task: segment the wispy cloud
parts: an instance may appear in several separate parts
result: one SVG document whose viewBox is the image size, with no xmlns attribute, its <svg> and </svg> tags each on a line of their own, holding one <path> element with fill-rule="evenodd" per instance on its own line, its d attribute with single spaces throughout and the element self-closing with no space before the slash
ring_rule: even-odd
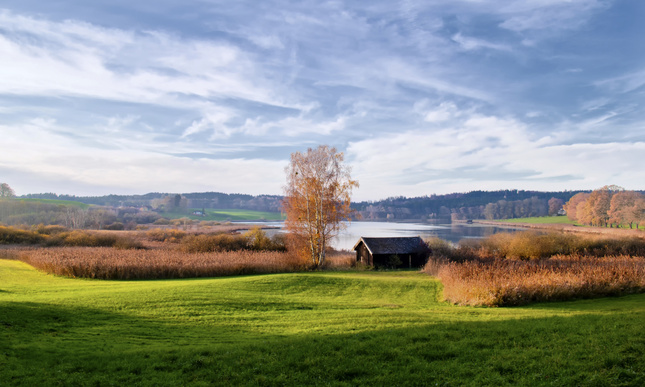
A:
<svg viewBox="0 0 645 387">
<path fill-rule="evenodd" d="M 79 147 L 79 143 L 83 143 L 83 138 L 73 138 L 64 134 L 65 130 L 52 121 L 35 119 L 27 123 L 9 128 L 0 124 L 0 130 L 3 134 L 1 169 L 21 172 L 30 178 L 13 185 L 22 190 L 38 186 L 37 181 L 59 180 L 73 186 L 83 187 L 81 194 L 94 194 L 114 190 L 121 192 L 166 191 L 178 191 L 177 183 L 181 185 L 181 190 L 198 191 L 212 190 L 215 183 L 221 186 L 219 190 L 229 192 L 245 192 L 257 194 L 280 191 L 284 165 L 283 161 L 271 161 L 263 159 L 242 159 L 230 158 L 223 162 L 219 159 L 179 157 L 161 153 L 161 148 L 149 149 L 145 146 L 138 148 L 132 143 L 119 147 L 95 147 L 88 152 L 87 147 Z M 40 141 L 30 141 L 31 147 L 25 147 L 26 140 L 36 138 Z M 173 151 L 180 151 L 183 147 L 176 147 Z M 190 146 L 184 146 L 183 150 L 189 150 Z M 263 187 L 256 184 L 263 181 Z"/>
<path fill-rule="evenodd" d="M 359 192 L 364 198 L 494 188 L 588 188 L 601 180 L 642 176 L 635 152 L 642 151 L 644 112 L 639 106 L 645 79 L 639 50 L 618 49 L 626 38 L 636 47 L 645 27 L 614 28 L 635 4 L 608 0 L 506 0 L 375 1 L 367 3 L 274 1 L 221 4 L 191 1 L 190 12 L 175 12 L 186 5 L 173 0 L 125 5 L 116 14 L 112 2 L 98 0 L 83 9 L 63 0 L 54 7 L 33 8 L 26 1 L 0 12 L 0 133 L 0 171 L 7 176 L 27 176 L 23 187 L 37 187 L 33 180 L 40 175 L 44 192 L 52 181 L 69 181 L 68 187 L 133 187 L 144 191 L 159 190 L 220 189 L 211 181 L 241 192 L 279 193 L 289 152 L 328 142 L 347 152 L 362 187 Z"/>
<path fill-rule="evenodd" d="M 490 116 L 472 115 L 455 124 L 437 130 L 431 129 L 410 131 L 381 138 L 358 141 L 350 144 L 348 151 L 350 158 L 359 166 L 356 170 L 357 177 L 368 191 L 379 190 L 392 196 L 396 195 L 396 190 L 388 187 L 406 186 L 407 191 L 423 196 L 427 192 L 445 192 L 464 191 L 469 186 L 473 187 L 495 189 L 520 187 L 537 190 L 556 189 L 562 184 L 559 177 L 564 176 L 569 184 L 588 189 L 600 187 L 603 181 L 619 182 L 624 185 L 633 187 L 635 182 L 645 178 L 645 171 L 634 171 L 635 163 L 627 160 L 645 150 L 645 143 L 618 142 L 565 144 L 562 136 L 539 137 L 531 133 L 530 128 L 516 120 Z"/>
</svg>

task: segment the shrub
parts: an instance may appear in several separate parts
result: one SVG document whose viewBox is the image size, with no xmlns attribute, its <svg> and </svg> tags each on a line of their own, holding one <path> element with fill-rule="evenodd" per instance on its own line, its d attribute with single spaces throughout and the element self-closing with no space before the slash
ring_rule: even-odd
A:
<svg viewBox="0 0 645 387">
<path fill-rule="evenodd" d="M 268 237 L 262 229 L 256 226 L 242 235 L 246 240 L 247 247 L 251 250 L 260 251 L 286 251 L 286 240 L 283 234 L 277 234 L 272 238 Z"/>
<path fill-rule="evenodd" d="M 186 236 L 186 232 L 175 229 L 166 229 L 156 228 L 150 230 L 146 232 L 147 237 L 151 240 L 155 241 L 164 242 L 169 242 L 174 243 L 178 242 Z"/>
<path fill-rule="evenodd" d="M 56 246 L 79 247 L 115 247 L 123 249 L 141 249 L 145 248 L 141 243 L 129 237 L 119 236 L 112 234 L 100 233 L 92 233 L 87 231 L 75 230 L 70 232 L 60 233 L 46 241 L 46 245 L 50 247 Z"/>
<path fill-rule="evenodd" d="M 41 243 L 45 241 L 46 237 L 36 232 L 32 231 L 23 230 L 11 227 L 0 226 L 0 244 L 36 244 Z"/>
<path fill-rule="evenodd" d="M 189 235 L 182 240 L 182 250 L 189 253 L 197 253 L 216 252 L 250 250 L 257 251 L 277 251 L 282 252 L 287 251 L 285 243 L 285 236 L 278 234 L 270 239 L 260 227 L 256 227 L 243 234 L 226 234 L 222 233 L 214 234 L 209 234 Z"/>
<path fill-rule="evenodd" d="M 124 230 L 125 227 L 123 223 L 119 222 L 115 222 L 111 224 L 104 227 L 105 230 L 112 230 L 116 231 L 120 230 Z"/>
<path fill-rule="evenodd" d="M 243 235 L 220 234 L 203 234 L 201 235 L 192 235 L 187 237 L 182 240 L 182 250 L 189 253 L 223 252 L 228 251 L 238 251 L 247 249 L 247 240 Z"/>
<path fill-rule="evenodd" d="M 482 249 L 480 242 L 470 239 L 463 240 L 456 246 L 447 241 L 446 241 L 436 237 L 425 240 L 425 241 L 430 250 L 431 256 L 437 259 L 448 259 L 454 261 L 472 260 L 481 255 L 482 255 Z"/>
<path fill-rule="evenodd" d="M 45 225 L 41 223 L 40 225 L 34 226 L 31 227 L 31 231 L 33 231 L 39 234 L 44 235 L 54 235 L 62 232 L 69 231 L 66 227 L 58 225 Z"/>
</svg>

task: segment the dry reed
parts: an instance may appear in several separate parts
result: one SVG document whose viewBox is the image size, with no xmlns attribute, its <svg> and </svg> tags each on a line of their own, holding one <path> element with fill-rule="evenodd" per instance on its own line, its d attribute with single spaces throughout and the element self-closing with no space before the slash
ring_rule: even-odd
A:
<svg viewBox="0 0 645 387">
<path fill-rule="evenodd" d="M 334 250 L 327 252 L 325 262 L 322 269 L 329 270 L 343 270 L 351 268 L 356 265 L 356 256 L 354 253 L 347 251 L 339 251 Z"/>
<path fill-rule="evenodd" d="M 504 306 L 521 305 L 534 302 L 621 295 L 645 291 L 645 258 L 625 256 L 595 258 L 583 257 L 578 255 L 570 256 L 559 255 L 546 260 L 532 261 L 504 260 L 477 260 L 461 262 L 452 262 L 436 259 L 431 260 L 425 267 L 424 271 L 440 278 L 444 286 L 443 299 L 456 304 L 492 306 Z"/>
<path fill-rule="evenodd" d="M 633 237 L 625 238 L 609 238 L 605 236 L 586 236 L 558 233 L 519 232 L 494 234 L 480 241 L 470 241 L 454 246 L 437 239 L 427 241 L 432 250 L 432 257 L 425 266 L 424 271 L 441 279 L 444 286 L 444 298 L 452 303 L 470 305 L 503 306 L 526 304 L 532 302 L 618 295 L 645 291 L 645 240 Z"/>
<path fill-rule="evenodd" d="M 176 249 L 167 248 L 152 250 L 119 250 L 102 247 L 64 247 L 60 248 L 40 248 L 21 252 L 21 259 L 36 268 L 52 274 L 71 277 L 129 280 L 144 279 L 207 277 L 261 273 L 291 272 L 304 269 L 302 261 L 288 253 L 282 252 L 262 252 L 246 251 L 187 254 Z"/>
</svg>

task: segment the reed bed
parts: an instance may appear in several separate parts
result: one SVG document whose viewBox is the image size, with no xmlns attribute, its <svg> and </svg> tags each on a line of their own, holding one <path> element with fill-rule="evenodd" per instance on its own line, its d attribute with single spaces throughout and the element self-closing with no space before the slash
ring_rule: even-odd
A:
<svg viewBox="0 0 645 387">
<path fill-rule="evenodd" d="M 620 238 L 594 235 L 582 235 L 551 232 L 545 233 L 530 231 L 513 233 L 498 233 L 479 240 L 470 239 L 462 241 L 456 246 L 437 238 L 431 238 L 425 241 L 432 251 L 435 258 L 446 258 L 452 261 L 464 261 L 476 259 L 504 259 L 527 260 L 541 260 L 557 255 L 577 255 L 591 257 L 618 256 L 622 255 L 639 256 L 645 256 L 645 239 L 636 237 L 624 237 Z"/>
<path fill-rule="evenodd" d="M 174 248 L 167 248 L 151 250 L 123 250 L 101 247 L 58 247 L 56 248 L 40 248 L 22 252 L 20 259 L 38 269 L 52 274 L 71 277 L 119 280 L 154 279 L 208 277 L 266 273 L 291 272 L 305 269 L 301 259 L 285 252 L 245 251 L 188 254 Z"/>
<path fill-rule="evenodd" d="M 327 252 L 325 262 L 322 269 L 329 270 L 346 270 L 356 266 L 356 254 L 348 251 L 342 251 L 332 250 Z"/>
<path fill-rule="evenodd" d="M 512 234 L 506 233 L 495 234 L 479 241 L 467 241 L 455 246 L 436 238 L 426 241 L 432 250 L 432 256 L 426 265 L 424 271 L 441 279 L 444 286 L 444 299 L 455 304 L 486 306 L 504 306 L 521 305 L 535 302 L 620 295 L 645 291 L 645 240 L 638 238 L 613 238 L 556 233 L 521 232 Z"/>
<path fill-rule="evenodd" d="M 645 291 L 645 259 L 641 257 L 620 256 L 614 257 L 592 258 L 577 256 L 555 256 L 550 259 L 537 261 L 496 260 L 488 261 L 444 262 L 433 260 L 425 267 L 425 271 L 440 278 L 444 286 L 443 298 L 447 301 L 457 304 L 477 306 L 508 306 L 521 305 L 536 302 L 621 295 Z"/>
</svg>

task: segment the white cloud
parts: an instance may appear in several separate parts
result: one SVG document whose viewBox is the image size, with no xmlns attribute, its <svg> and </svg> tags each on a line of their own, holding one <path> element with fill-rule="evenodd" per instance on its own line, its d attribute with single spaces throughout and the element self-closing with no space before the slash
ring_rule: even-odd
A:
<svg viewBox="0 0 645 387">
<path fill-rule="evenodd" d="M 183 39 L 166 33 L 155 31 L 136 32 L 103 28 L 77 21 L 54 22 L 16 15 L 4 10 L 0 15 L 0 23 L 4 28 L 4 32 L 0 37 L 0 54 L 3 58 L 2 71 L 3 81 L 0 85 L 0 93 L 31 95 L 66 95 L 171 105 L 186 105 L 175 98 L 177 94 L 196 95 L 206 98 L 217 96 L 240 98 L 270 104 L 284 105 L 282 98 L 276 98 L 254 63 L 238 48 L 224 42 Z"/>
<path fill-rule="evenodd" d="M 287 136 L 294 137 L 310 133 L 321 135 L 329 135 L 335 132 L 341 131 L 345 128 L 347 117 L 341 116 L 331 120 L 324 120 L 316 121 L 303 115 L 288 117 L 274 121 L 261 122 L 261 118 L 253 119 L 247 119 L 244 125 L 240 127 L 237 131 L 253 135 L 264 135 L 271 132 Z"/>
<path fill-rule="evenodd" d="M 214 106 L 209 107 L 204 109 L 205 112 L 202 118 L 193 122 L 189 127 L 185 129 L 181 137 L 185 138 L 198 133 L 206 131 L 212 131 L 211 139 L 216 139 L 229 138 L 235 131 L 227 126 L 227 122 L 234 117 L 233 111 Z"/>
<path fill-rule="evenodd" d="M 642 87 L 645 83 L 645 70 L 635 72 L 608 79 L 602 80 L 595 82 L 595 85 L 601 87 L 606 88 L 612 90 L 616 90 L 622 93 L 627 93 L 635 90 Z"/>
<path fill-rule="evenodd" d="M 642 68 L 633 67 L 638 55 L 628 50 L 606 59 L 587 42 L 619 42 L 620 29 L 604 37 L 605 29 L 585 28 L 585 34 L 569 32 L 589 22 L 604 20 L 600 12 L 611 2 L 602 0 L 489 0 L 410 1 L 351 3 L 333 1 L 284 6 L 281 2 L 222 7 L 198 1 L 192 13 L 127 23 L 135 14 L 104 15 L 94 24 L 79 20 L 88 15 L 68 7 L 69 20 L 60 22 L 43 11 L 28 18 L 12 11 L 0 11 L 0 77 L 1 117 L 0 168 L 24 170 L 97 185 L 94 175 L 103 174 L 120 187 L 145 181 L 149 190 L 171 190 L 153 182 L 157 178 L 172 186 L 172 180 L 184 181 L 174 165 L 190 170 L 199 162 L 170 154 L 221 156 L 217 162 L 205 160 L 202 168 L 223 169 L 210 177 L 242 184 L 232 168 L 246 175 L 257 160 L 243 160 L 234 155 L 266 150 L 262 142 L 281 143 L 280 150 L 307 146 L 316 141 L 347 145 L 364 192 L 374 197 L 506 187 L 548 189 L 556 181 L 570 180 L 557 187 L 575 189 L 601 178 L 610 179 L 612 165 L 641 179 L 641 168 L 630 160 L 620 163 L 612 149 L 638 161 L 642 143 L 623 144 L 621 139 L 643 141 L 638 95 L 645 83 Z M 118 170 L 130 172 L 121 184 L 105 165 L 110 159 Z M 160 9 L 176 7 L 178 3 L 161 2 Z M 603 163 L 593 160 L 592 154 L 603 155 Z M 263 174 L 272 174 L 258 165 Z"/>
<path fill-rule="evenodd" d="M 251 40 L 255 44 L 262 48 L 267 49 L 284 49 L 285 47 L 282 41 L 277 36 L 273 35 L 255 35 L 249 36 L 249 40 Z"/>
<path fill-rule="evenodd" d="M 633 186 L 635 181 L 645 181 L 645 170 L 639 167 L 639 154 L 645 150 L 645 142 L 625 143 L 613 142 L 593 144 L 588 143 L 562 144 L 560 135 L 536 137 L 527 126 L 518 121 L 490 116 L 474 115 L 440 130 L 413 130 L 385 137 L 364 140 L 351 143 L 347 150 L 348 158 L 354 166 L 354 177 L 361 182 L 361 190 L 372 194 L 378 191 L 378 197 L 393 196 L 405 191 L 410 195 L 423 195 L 435 193 L 466 192 L 471 190 L 512 188 L 540 190 L 561 190 L 563 181 L 577 188 L 596 188 L 610 182 L 625 186 Z"/>
<path fill-rule="evenodd" d="M 0 160 L 0 169 L 13 171 L 31 177 L 15 185 L 17 188 L 38 186 L 40 181 L 45 182 L 52 181 L 67 182 L 70 187 L 93 187 L 93 193 L 135 192 L 166 191 L 172 190 L 184 192 L 201 191 L 242 192 L 253 194 L 272 193 L 280 194 L 284 179 L 283 169 L 287 162 L 260 159 L 197 159 L 174 156 L 158 152 L 162 149 L 147 149 L 130 142 L 127 147 L 100 148 L 79 147 L 74 137 L 67 136 L 64 129 L 51 120 L 35 119 L 22 125 L 10 127 L 0 125 L 3 138 L 0 148 L 3 156 Z M 182 151 L 180 144 L 175 144 L 173 150 Z M 32 141 L 35 137 L 40 141 Z"/>
<path fill-rule="evenodd" d="M 502 2 L 503 6 L 499 9 L 499 13 L 507 18 L 500 26 L 510 30 L 519 32 L 533 30 L 550 30 L 549 32 L 566 29 L 575 29 L 586 22 L 591 14 L 607 6 L 607 2 L 600 0 L 522 0 L 524 1 Z"/>
<path fill-rule="evenodd" d="M 490 42 L 480 39 L 469 37 L 463 36 L 460 32 L 451 38 L 456 42 L 465 50 L 491 49 L 493 50 L 504 51 L 510 52 L 512 50 L 510 46 Z"/>
<path fill-rule="evenodd" d="M 428 99 L 425 99 L 414 104 L 414 111 L 423 117 L 424 121 L 432 123 L 438 123 L 447 121 L 460 116 L 461 113 L 457 106 L 452 102 L 441 102 L 438 106 L 433 108 L 429 107 L 430 103 Z"/>
</svg>

